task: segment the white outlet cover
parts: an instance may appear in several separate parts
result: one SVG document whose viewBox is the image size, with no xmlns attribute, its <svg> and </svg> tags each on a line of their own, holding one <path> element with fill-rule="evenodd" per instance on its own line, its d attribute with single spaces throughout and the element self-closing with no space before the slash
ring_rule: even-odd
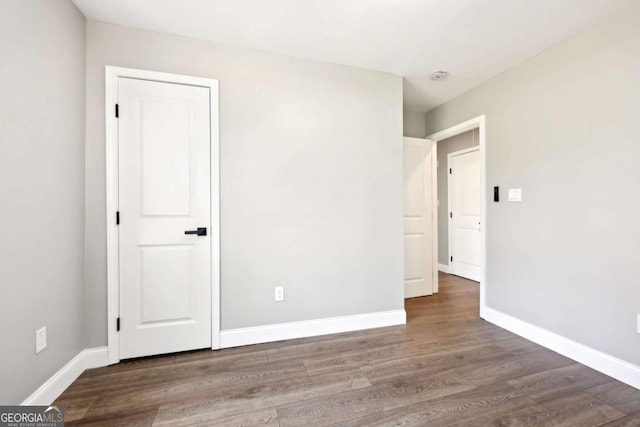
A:
<svg viewBox="0 0 640 427">
<path fill-rule="evenodd" d="M 38 353 L 45 349 L 47 345 L 46 334 L 46 327 L 42 327 L 42 328 L 36 331 L 36 350 L 35 348 L 36 353 Z"/>
<path fill-rule="evenodd" d="M 638 314 L 637 317 L 637 332 L 640 333 L 640 314 Z"/>
<path fill-rule="evenodd" d="M 518 188 L 514 189 L 509 189 L 508 192 L 508 201 L 511 202 L 518 202 L 522 201 L 522 189 Z"/>
<path fill-rule="evenodd" d="M 282 286 L 279 286 L 275 287 L 275 301 L 280 302 L 280 301 L 284 301 L 284 287 Z"/>
</svg>

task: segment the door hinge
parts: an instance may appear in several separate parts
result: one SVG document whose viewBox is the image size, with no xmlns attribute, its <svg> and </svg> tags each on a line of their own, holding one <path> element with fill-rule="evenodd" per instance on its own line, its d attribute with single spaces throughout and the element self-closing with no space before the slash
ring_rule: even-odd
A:
<svg viewBox="0 0 640 427">
<path fill-rule="evenodd" d="M 116 225 L 119 225 L 120 223 L 120 214 L 118 210 L 116 213 Z"/>
<path fill-rule="evenodd" d="M 453 257 L 451 255 L 450 259 L 451 263 L 453 261 Z"/>
<path fill-rule="evenodd" d="M 116 323 L 116 330 L 119 331 L 120 331 L 120 317 L 118 317 Z"/>
<path fill-rule="evenodd" d="M 115 104 L 115 117 L 118 118 L 119 118 L 119 104 Z"/>
<path fill-rule="evenodd" d="M 450 218 L 452 218 L 452 212 L 450 212 Z"/>
<path fill-rule="evenodd" d="M 452 174 L 452 168 L 449 168 L 449 174 Z"/>
</svg>

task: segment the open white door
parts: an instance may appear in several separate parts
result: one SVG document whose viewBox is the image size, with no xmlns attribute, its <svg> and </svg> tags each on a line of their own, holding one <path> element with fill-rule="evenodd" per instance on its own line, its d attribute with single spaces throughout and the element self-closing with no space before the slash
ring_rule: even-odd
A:
<svg viewBox="0 0 640 427">
<path fill-rule="evenodd" d="M 405 298 L 409 298 L 430 295 L 437 291 L 437 262 L 435 261 L 437 236 L 434 227 L 434 210 L 435 182 L 434 178 L 435 144 L 429 140 L 404 137 L 404 244 Z"/>
<path fill-rule="evenodd" d="M 449 210 L 450 214 L 449 223 L 450 273 L 476 281 L 480 281 L 481 275 L 481 239 L 480 234 L 481 202 L 481 178 L 480 155 L 478 147 L 477 147 L 448 154 L 448 165 L 450 169 L 449 180 Z"/>
<path fill-rule="evenodd" d="M 120 77 L 118 82 L 119 214 L 119 257 L 120 359 L 212 347 L 212 290 L 211 217 L 210 88 Z"/>
</svg>

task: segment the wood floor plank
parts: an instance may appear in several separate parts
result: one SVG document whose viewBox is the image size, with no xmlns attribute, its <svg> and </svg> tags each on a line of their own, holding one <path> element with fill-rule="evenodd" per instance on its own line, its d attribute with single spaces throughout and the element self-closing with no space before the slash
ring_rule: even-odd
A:
<svg viewBox="0 0 640 427">
<path fill-rule="evenodd" d="M 468 382 L 477 385 L 488 384 L 501 381 L 505 381 L 523 376 L 533 374 L 547 370 L 569 365 L 572 361 L 553 352 L 546 350 L 542 350 L 525 354 L 505 354 L 500 357 L 494 357 L 493 360 L 485 361 L 455 369 L 452 374 L 463 378 Z"/>
<path fill-rule="evenodd" d="M 320 355 L 311 355 L 303 359 L 309 374 L 325 372 L 339 367 L 361 367 L 385 362 L 397 359 L 404 359 L 422 356 L 426 354 L 440 354 L 445 352 L 453 346 L 466 345 L 480 345 L 480 341 L 464 336 L 435 336 L 427 338 L 389 345 L 357 346 L 350 350 Z"/>
<path fill-rule="evenodd" d="M 283 406 L 279 406 L 278 411 L 281 426 L 331 425 L 356 416 L 362 416 L 384 410 L 392 409 L 435 398 L 452 394 L 473 388 L 473 386 L 456 381 L 452 381 L 443 375 L 438 377 L 428 377 L 414 378 L 373 385 L 362 389 L 334 394 L 324 397 L 298 402 Z"/>
<path fill-rule="evenodd" d="M 372 365 L 367 371 L 368 377 L 373 384 L 401 378 L 447 373 L 468 383 L 472 381 L 474 385 L 479 385 L 484 382 L 509 379 L 569 364 L 572 362 L 556 354 L 545 350 L 521 355 L 515 355 L 502 352 L 500 348 L 492 344 L 481 344 L 461 347 L 444 352 L 432 354 L 427 354 L 404 359 L 396 359 Z"/>
<path fill-rule="evenodd" d="M 169 426 L 189 425 L 196 422 L 200 423 L 209 422 L 213 424 L 215 419 L 241 414 L 249 410 L 285 405 L 294 402 L 333 394 L 348 390 L 356 389 L 370 386 L 369 382 L 363 374 L 350 371 L 344 372 L 334 372 L 330 374 L 295 378 L 290 380 L 261 383 L 223 391 L 218 395 L 213 397 L 205 396 L 198 398 L 191 398 L 163 405 L 159 409 L 154 425 Z"/>
<path fill-rule="evenodd" d="M 546 401 L 550 399 L 557 398 L 570 393 L 586 389 L 611 382 L 611 378 L 585 366 L 573 362 L 572 364 L 520 377 L 507 382 L 536 402 Z"/>
<path fill-rule="evenodd" d="M 65 426 L 73 427 L 77 426 L 98 427 L 149 427 L 153 424 L 158 408 L 157 406 L 149 406 L 145 407 L 135 406 L 129 408 L 95 417 L 88 415 L 79 420 L 75 420 L 68 422 L 65 419 Z"/>
<path fill-rule="evenodd" d="M 121 369 L 118 365 L 102 368 L 99 376 L 92 375 L 82 376 L 70 387 L 70 393 L 81 392 L 108 392 L 121 393 L 146 387 L 159 388 L 164 384 L 174 382 L 183 382 L 221 373 L 226 373 L 243 370 L 247 368 L 262 369 L 266 368 L 268 364 L 266 353 L 262 351 L 233 355 L 205 350 L 210 355 L 209 359 L 200 359 L 194 360 L 190 359 L 186 362 L 174 363 L 175 356 L 167 357 L 172 359 L 172 364 L 160 364 L 154 363 L 148 368 L 140 369 L 141 364 L 136 364 L 136 369 Z"/>
<path fill-rule="evenodd" d="M 615 420 L 602 425 L 602 426 L 607 427 L 640 427 L 640 411 Z"/>
<path fill-rule="evenodd" d="M 574 426 L 578 427 L 591 426 L 598 426 L 622 417 L 626 415 L 610 406 L 606 405 L 584 392 L 577 392 L 523 408 L 498 417 L 488 416 L 476 418 L 478 425 L 499 425 L 503 426 L 510 425 L 521 425 L 525 426 L 538 425 L 561 426 Z M 462 426 L 463 424 L 456 422 L 454 426 Z"/>
<path fill-rule="evenodd" d="M 600 401 L 617 409 L 627 414 L 636 413 L 640 411 L 640 390 L 635 389 L 617 381 L 612 381 L 605 384 L 600 385 L 586 390 L 586 392 L 593 396 Z"/>
<path fill-rule="evenodd" d="M 274 407 L 252 411 L 248 411 L 241 414 L 234 415 L 227 417 L 217 418 L 213 425 L 211 420 L 207 420 L 185 425 L 203 427 L 210 427 L 214 425 L 218 427 L 279 427 L 280 426 L 277 414 L 277 409 Z"/>
<path fill-rule="evenodd" d="M 385 331 L 378 334 L 369 334 L 365 336 L 342 337 L 338 337 L 330 341 L 322 341 L 310 343 L 298 344 L 294 344 L 284 347 L 275 349 L 267 350 L 267 357 L 270 362 L 291 359 L 302 359 L 317 358 L 334 355 L 338 353 L 351 351 L 355 348 L 366 349 L 371 348 L 375 348 L 386 345 L 400 345 L 411 340 L 403 331 Z"/>
<path fill-rule="evenodd" d="M 126 408 L 133 402 L 146 405 L 151 404 L 166 405 L 186 401 L 197 401 L 204 396 L 208 399 L 222 399 L 230 394 L 241 394 L 262 384 L 283 383 L 288 380 L 308 377 L 303 364 L 300 360 L 297 364 L 286 363 L 281 366 L 249 367 L 238 370 L 233 370 L 206 375 L 204 374 L 196 378 L 190 377 L 179 380 L 174 380 L 161 385 L 154 384 L 144 387 L 136 386 L 105 392 L 91 407 L 88 415 L 96 416 Z"/>
<path fill-rule="evenodd" d="M 413 426 L 419 427 L 431 425 L 440 426 L 445 426 L 455 422 L 463 422 L 470 426 L 479 425 L 473 421 L 479 416 L 497 415 L 536 404 L 507 383 L 497 383 L 430 400 L 425 401 L 391 410 L 380 411 L 365 417 L 355 418 L 336 425 L 342 427 L 366 427 L 400 425 L 404 427 Z"/>
<path fill-rule="evenodd" d="M 69 395 L 57 399 L 56 405 L 64 407 L 65 421 L 72 421 L 79 420 L 85 417 L 90 407 L 99 397 L 99 393 L 86 393 L 86 394 L 77 396 Z"/>
<path fill-rule="evenodd" d="M 465 279 L 441 274 L 440 292 L 434 296 L 406 299 L 407 325 L 282 341 L 215 351 L 203 350 L 125 361 L 117 365 L 85 371 L 54 403 L 65 405 L 67 425 L 106 426 L 298 426 L 312 427 L 321 425 L 372 426 L 581 425 L 640 426 L 640 391 L 625 385 L 480 319 L 478 284 Z"/>
</svg>

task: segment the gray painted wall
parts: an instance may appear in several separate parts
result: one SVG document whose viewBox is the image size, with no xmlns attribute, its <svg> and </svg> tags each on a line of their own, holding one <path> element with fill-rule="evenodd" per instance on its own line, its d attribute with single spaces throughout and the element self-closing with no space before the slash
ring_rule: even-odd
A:
<svg viewBox="0 0 640 427">
<path fill-rule="evenodd" d="M 1 0 L 0 5 L 0 79 L 3 83 L 0 99 L 0 197 L 2 201 L 0 239 L 0 324 L 0 340 L 2 347 L 0 354 L 0 404 L 19 404 L 84 348 L 83 309 L 84 169 L 85 103 L 85 19 L 69 0 Z M 48 348 L 35 355 L 35 330 L 47 326 Z"/>
<path fill-rule="evenodd" d="M 181 37 L 131 29 L 90 21 L 87 25 L 87 77 L 86 220 L 87 298 L 86 313 L 88 347 L 106 344 L 106 252 L 105 219 L 104 70 L 105 64 L 214 78 L 220 81 L 222 317 L 222 329 L 227 329 L 403 308 L 402 173 L 402 80 L 400 76 L 220 45 Z M 274 303 L 273 297 L 275 285 L 286 286 L 286 302 Z"/>
<path fill-rule="evenodd" d="M 407 137 L 424 138 L 426 135 L 426 124 L 425 122 L 426 118 L 425 113 L 416 112 L 405 110 L 403 113 L 403 135 Z"/>
<path fill-rule="evenodd" d="M 448 219 L 448 167 L 447 169 L 448 154 L 457 151 L 472 147 L 479 144 L 478 135 L 478 130 L 475 129 L 438 142 L 437 145 L 438 171 L 437 176 L 437 188 L 439 204 L 438 209 L 438 264 L 449 265 Z"/>
<path fill-rule="evenodd" d="M 638 127 L 640 116 L 640 3 L 636 2 L 624 12 L 607 19 L 432 111 L 427 116 L 427 133 L 433 133 L 485 113 L 487 124 L 487 194 L 496 184 L 502 188 L 502 203 L 488 202 L 486 295 L 488 306 L 640 366 L 640 336 L 636 331 L 636 316 L 640 311 L 640 277 L 637 270 L 640 257 L 640 224 L 638 220 L 640 177 L 640 134 Z M 506 189 L 522 187 L 523 203 L 506 203 Z"/>
</svg>

